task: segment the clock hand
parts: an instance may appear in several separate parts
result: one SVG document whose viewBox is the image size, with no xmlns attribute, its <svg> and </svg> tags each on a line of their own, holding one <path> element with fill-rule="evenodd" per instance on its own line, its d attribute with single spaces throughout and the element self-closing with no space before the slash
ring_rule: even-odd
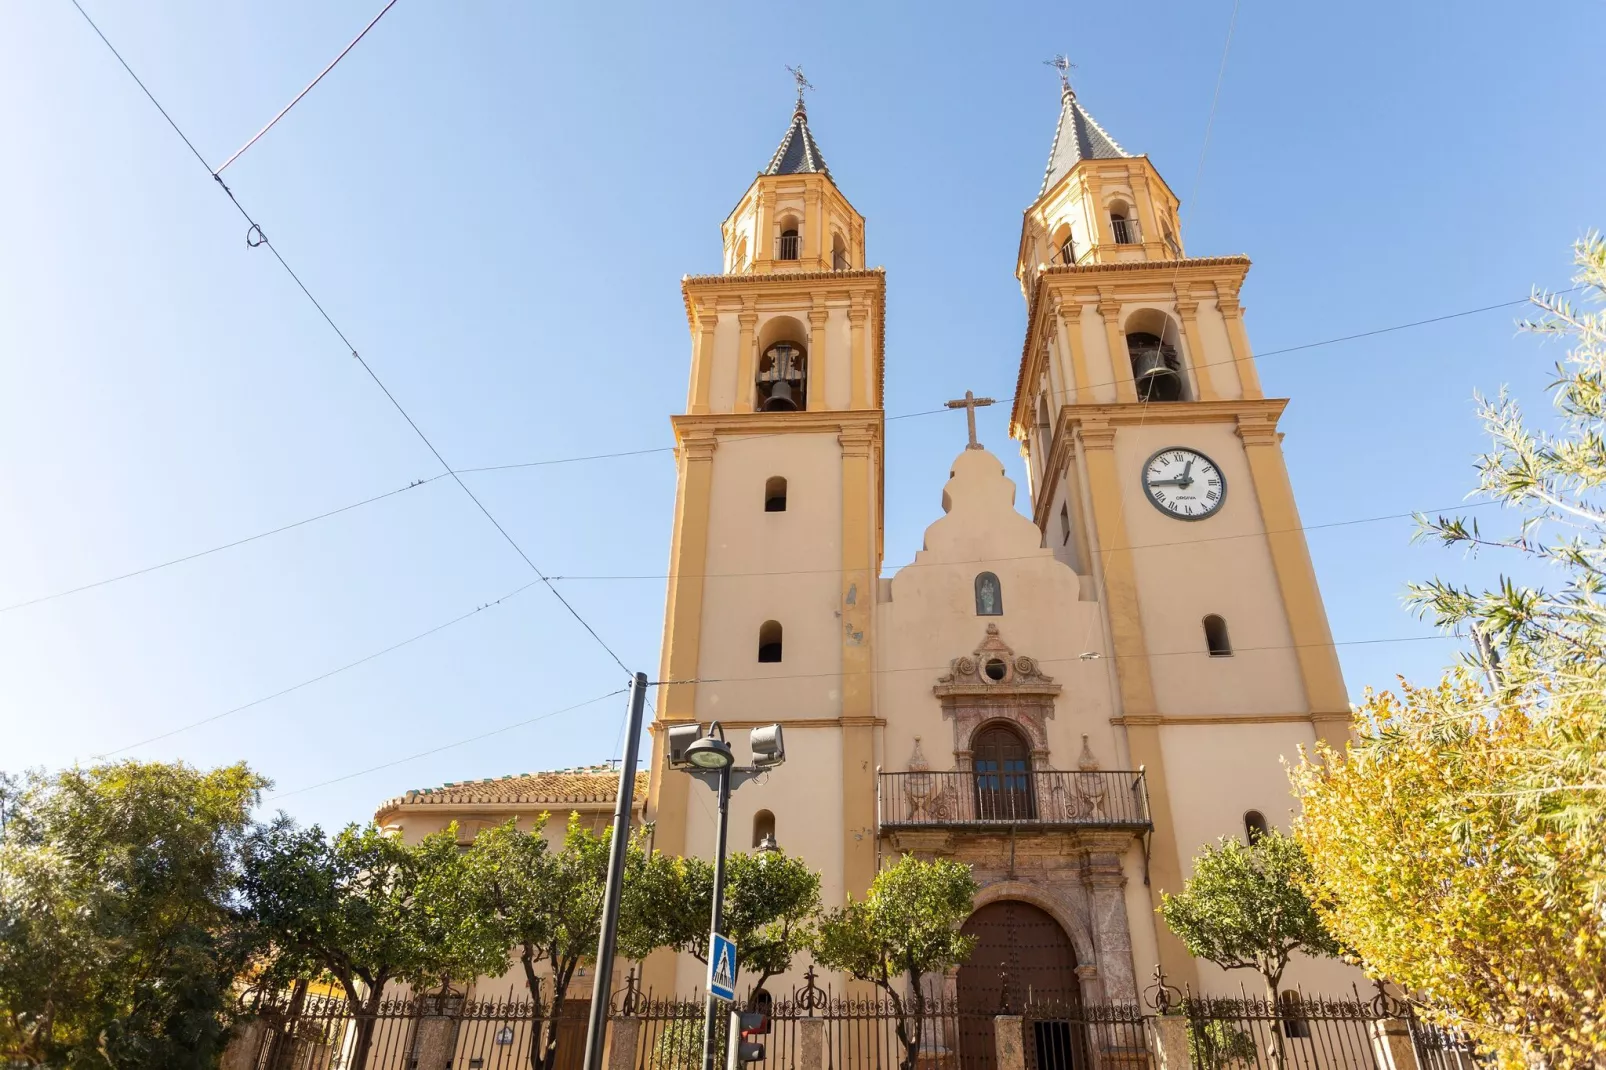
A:
<svg viewBox="0 0 1606 1070">
<path fill-rule="evenodd" d="M 1192 479 L 1176 478 L 1151 481 L 1149 485 L 1152 487 L 1170 485 L 1172 486 L 1185 487 L 1191 484 Z"/>
</svg>

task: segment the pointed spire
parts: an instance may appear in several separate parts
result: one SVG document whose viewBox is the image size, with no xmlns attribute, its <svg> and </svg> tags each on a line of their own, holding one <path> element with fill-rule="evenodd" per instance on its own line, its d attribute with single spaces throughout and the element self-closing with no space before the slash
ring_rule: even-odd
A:
<svg viewBox="0 0 1606 1070">
<path fill-rule="evenodd" d="M 804 95 L 804 91 L 814 89 L 805 78 L 801 67 L 788 67 L 797 82 L 797 99 L 790 126 L 768 165 L 762 173 L 766 175 L 780 175 L 804 173 L 820 173 L 830 177 L 829 169 L 808 127 Z"/>
<path fill-rule="evenodd" d="M 1062 87 L 1061 96 L 1062 106 L 1039 198 L 1055 185 L 1081 160 L 1131 157 L 1079 103 L 1069 81 L 1069 70 L 1074 66 L 1062 55 L 1046 62 L 1059 72 Z"/>
</svg>

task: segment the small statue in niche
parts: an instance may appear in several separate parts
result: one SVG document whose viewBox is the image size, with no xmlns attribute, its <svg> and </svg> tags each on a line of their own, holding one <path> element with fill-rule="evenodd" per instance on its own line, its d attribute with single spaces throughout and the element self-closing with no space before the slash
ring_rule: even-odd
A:
<svg viewBox="0 0 1606 1070">
<path fill-rule="evenodd" d="M 990 616 L 1003 615 L 1001 585 L 996 575 L 990 572 L 984 572 L 977 575 L 975 582 L 976 615 Z"/>
</svg>

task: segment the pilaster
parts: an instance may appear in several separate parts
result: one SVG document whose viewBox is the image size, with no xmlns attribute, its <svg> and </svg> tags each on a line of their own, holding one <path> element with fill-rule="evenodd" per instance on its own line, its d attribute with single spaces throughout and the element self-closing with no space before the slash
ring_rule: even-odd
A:
<svg viewBox="0 0 1606 1070">
<path fill-rule="evenodd" d="M 717 313 L 711 305 L 700 305 L 697 310 L 697 335 L 693 369 L 692 399 L 688 410 L 695 414 L 703 414 L 709 411 L 715 344 L 715 333 L 719 318 Z"/>
<path fill-rule="evenodd" d="M 868 373 L 868 363 L 866 355 L 866 331 L 869 314 L 868 301 L 856 291 L 852 297 L 852 303 L 848 312 L 850 325 L 850 407 L 856 410 L 870 408 Z"/>
<path fill-rule="evenodd" d="M 1175 307 L 1181 321 L 1186 351 L 1186 367 L 1193 371 L 1199 401 L 1219 401 L 1220 394 L 1213 380 L 1214 371 L 1206 357 L 1206 352 L 1201 339 L 1197 317 L 1199 304 L 1186 287 L 1177 287 Z"/>
<path fill-rule="evenodd" d="M 829 312 L 822 297 L 817 296 L 809 313 L 810 336 L 807 371 L 808 380 L 807 391 L 807 401 L 809 409 L 823 409 L 827 408 L 826 379 L 829 356 L 828 335 Z"/>
<path fill-rule="evenodd" d="M 852 895 L 863 896 L 875 874 L 875 788 L 872 624 L 874 611 L 877 564 L 874 560 L 873 475 L 877 437 L 873 424 L 844 428 L 838 437 L 842 450 L 842 570 L 840 612 L 842 639 L 841 721 L 842 731 L 844 889 Z"/>
<path fill-rule="evenodd" d="M 1294 645 L 1309 708 L 1319 736 L 1340 750 L 1349 736 L 1350 712 L 1337 655 L 1280 446 L 1274 418 L 1239 418 L 1237 431 L 1244 447 Z"/>
<path fill-rule="evenodd" d="M 1238 299 L 1238 290 L 1235 286 L 1230 288 L 1217 283 L 1217 306 L 1225 321 L 1234 363 L 1242 389 L 1242 397 L 1246 399 L 1258 399 L 1264 396 L 1252 355 L 1243 319 L 1243 309 Z"/>
<path fill-rule="evenodd" d="M 1133 376 L 1130 357 L 1120 323 L 1121 303 L 1116 297 L 1113 288 L 1101 288 L 1099 301 L 1096 306 L 1104 324 L 1112 374 L 1116 388 L 1116 401 L 1121 402 L 1138 402 Z M 1108 221 L 1104 220 L 1103 226 L 1108 227 Z"/>
<path fill-rule="evenodd" d="M 1055 326 L 1061 350 L 1071 367 L 1074 385 L 1074 398 L 1061 402 L 1080 404 L 1091 402 L 1093 398 L 1085 351 L 1081 335 L 1081 323 L 1082 305 L 1076 298 L 1064 299 L 1056 297 L 1054 302 Z"/>
<path fill-rule="evenodd" d="M 735 412 L 754 412 L 756 392 L 754 374 L 755 356 L 754 330 L 758 321 L 758 313 L 752 309 L 754 304 L 752 297 L 745 297 L 743 307 L 738 316 L 740 331 L 738 343 L 737 376 L 735 403 Z"/>
</svg>

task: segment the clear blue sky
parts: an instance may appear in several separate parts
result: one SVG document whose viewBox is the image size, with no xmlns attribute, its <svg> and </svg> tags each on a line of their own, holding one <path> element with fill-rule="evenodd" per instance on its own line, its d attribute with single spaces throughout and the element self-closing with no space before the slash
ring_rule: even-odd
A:
<svg viewBox="0 0 1606 1070">
<path fill-rule="evenodd" d="M 453 465 L 471 467 L 665 446 L 684 395 L 688 344 L 678 278 L 719 269 L 718 224 L 785 132 L 792 94 L 784 63 L 803 63 L 815 85 L 810 121 L 840 186 L 867 218 L 870 259 L 889 271 L 887 412 L 925 411 L 969 388 L 1006 399 L 1015 381 L 1024 308 L 1011 273 L 1021 214 L 1040 181 L 1059 100 L 1047 56 L 1071 52 L 1081 99 L 1129 151 L 1148 152 L 1182 198 L 1189 252 L 1253 257 L 1245 298 L 1252 343 L 1266 351 L 1524 296 L 1531 284 L 1567 285 L 1569 242 L 1604 221 L 1597 67 L 1606 9 L 1589 2 L 1538 12 L 1499 4 L 1243 4 L 1200 182 L 1194 183 L 1231 3 L 986 5 L 556 5 L 401 1 L 348 59 L 226 175 L 241 199 Z M 0 26 L 0 606 L 203 549 L 436 475 L 435 462 L 264 250 L 246 250 L 244 223 L 66 0 L 8 4 Z M 527 584 L 531 573 L 447 479 L 316 524 L 138 578 L 0 615 L 0 767 L 59 766 L 236 707 L 403 640 Z M 210 765 L 244 757 L 288 791 L 586 700 L 618 686 L 622 674 L 539 587 L 351 671 L 130 753 Z M 1285 445 L 1306 524 L 1454 505 L 1472 484 L 1473 390 L 1508 383 L 1538 404 L 1553 353 L 1514 335 L 1513 309 L 1264 360 L 1267 393 L 1290 397 Z M 243 143 L 368 21 L 380 2 L 84 4 L 213 165 Z M 556 575 L 662 575 L 674 482 L 669 454 L 466 476 L 541 567 Z M 411 786 L 600 761 L 617 753 L 623 702 L 617 698 L 470 745 L 282 800 L 300 818 L 338 824 Z M 1399 603 L 1407 579 L 1488 568 L 1409 541 L 1408 520 L 1312 532 L 1310 543 L 1340 641 L 1424 634 Z M 957 413 L 889 425 L 886 561 L 910 559 L 964 432 Z M 633 667 L 657 670 L 664 581 L 655 579 L 563 581 L 562 590 Z M 1435 674 L 1455 645 L 1437 641 L 1342 647 L 1350 690 Z M 1000 405 L 981 414 L 984 439 L 1020 471 Z"/>
</svg>

